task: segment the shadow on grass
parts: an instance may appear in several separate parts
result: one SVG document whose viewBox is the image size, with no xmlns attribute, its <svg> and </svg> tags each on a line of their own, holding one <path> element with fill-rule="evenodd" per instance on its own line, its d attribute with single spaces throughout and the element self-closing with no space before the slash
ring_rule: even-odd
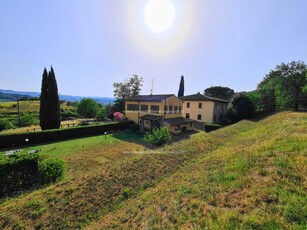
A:
<svg viewBox="0 0 307 230">
<path fill-rule="evenodd" d="M 112 137 L 118 139 L 122 141 L 133 143 L 140 145 L 147 149 L 153 150 L 159 148 L 157 147 L 152 145 L 145 142 L 143 138 L 144 136 L 142 133 L 130 131 L 128 130 L 124 130 L 126 131 L 119 131 L 112 133 Z"/>
<path fill-rule="evenodd" d="M 156 150 L 168 145 L 172 145 L 182 141 L 184 141 L 190 138 L 190 136 L 199 132 L 201 132 L 202 131 L 197 131 L 195 130 L 182 133 L 176 135 L 172 135 L 169 141 L 165 144 L 158 146 L 153 145 L 145 142 L 143 138 L 145 136 L 141 133 L 138 133 L 127 130 L 126 131 L 122 131 L 113 133 L 113 137 L 122 141 L 124 141 L 138 144 L 139 145 L 144 146 L 144 148 L 152 150 Z"/>
<path fill-rule="evenodd" d="M 173 135 L 171 138 L 171 140 L 169 144 L 173 144 L 184 141 L 190 139 L 190 136 L 200 132 L 204 132 L 203 131 L 197 130 L 191 130 L 193 131 L 189 131 L 182 133 L 181 133 L 177 135 Z"/>
</svg>

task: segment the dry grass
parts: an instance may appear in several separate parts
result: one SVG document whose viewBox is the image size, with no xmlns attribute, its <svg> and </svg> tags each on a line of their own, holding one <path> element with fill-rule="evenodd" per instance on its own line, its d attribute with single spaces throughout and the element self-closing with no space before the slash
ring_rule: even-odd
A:
<svg viewBox="0 0 307 230">
<path fill-rule="evenodd" d="M 17 108 L 17 102 L 0 102 L 0 120 L 3 119 L 10 119 L 14 120 L 16 124 L 18 123 Z M 40 101 L 21 101 L 19 102 L 20 110 L 20 114 L 34 114 L 38 119 L 39 113 L 39 111 Z M 32 126 L 17 128 L 4 130 L 0 131 L 0 134 L 4 134 L 21 133 L 26 132 L 41 131 L 41 129 L 39 125 L 32 125 Z M 61 124 L 61 128 L 65 128 L 77 125 L 81 122 L 79 121 L 81 120 L 77 119 L 76 120 L 62 121 Z M 66 110 L 75 111 L 76 109 L 75 107 L 65 104 L 67 103 L 63 103 L 60 105 L 61 109 Z"/>
<path fill-rule="evenodd" d="M 40 101 L 20 101 L 19 104 L 19 108 L 21 113 L 38 113 L 39 111 Z M 17 112 L 17 102 L 0 102 L 0 114 L 16 114 Z M 66 103 L 62 103 L 60 108 L 70 110 L 75 109 L 73 108 L 75 107 L 66 105 Z"/>
<path fill-rule="evenodd" d="M 68 229 L 84 228 L 93 229 L 171 229 L 175 228 L 186 229 L 263 229 L 306 229 L 307 165 L 306 153 L 307 145 L 307 114 L 284 112 L 259 122 L 244 121 L 229 127 L 207 134 L 202 132 L 194 135 L 188 140 L 158 149 L 146 149 L 140 138 L 131 134 L 120 133 L 110 137 L 107 141 L 97 137 L 74 140 L 46 146 L 41 146 L 43 154 L 62 157 L 68 165 L 68 170 L 66 180 L 54 185 L 36 190 L 2 203 L 0 209 L 0 226 L 5 229 L 21 228 Z"/>
<path fill-rule="evenodd" d="M 306 229 L 307 213 L 306 205 L 307 173 L 307 129 L 307 114 L 297 113 L 281 113 L 258 123 L 244 121 L 231 127 L 214 132 L 210 135 L 223 137 L 224 143 L 220 144 L 218 149 L 202 155 L 196 160 L 182 167 L 175 173 L 154 187 L 145 191 L 136 198 L 123 203 L 120 208 L 104 216 L 98 221 L 91 224 L 87 229 L 106 229 L 110 228 L 119 229 L 170 229 L 174 228 L 193 229 Z"/>
</svg>

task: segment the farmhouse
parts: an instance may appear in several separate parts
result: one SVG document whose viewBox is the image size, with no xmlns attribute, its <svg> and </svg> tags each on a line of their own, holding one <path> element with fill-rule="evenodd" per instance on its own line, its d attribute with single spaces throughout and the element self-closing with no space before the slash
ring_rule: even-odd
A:
<svg viewBox="0 0 307 230">
<path fill-rule="evenodd" d="M 182 101 L 177 97 L 173 94 L 162 94 L 160 95 L 141 95 L 125 100 L 125 114 L 128 119 L 131 120 L 140 125 L 142 132 L 150 132 L 154 126 L 168 126 L 170 133 L 175 133 L 184 131 L 189 130 L 194 128 L 194 121 L 190 119 L 182 118 Z"/>
<path fill-rule="evenodd" d="M 198 93 L 196 94 L 188 95 L 186 96 L 180 97 L 183 103 L 182 112 L 182 116 L 186 118 L 195 120 L 199 122 L 218 123 L 220 123 L 224 121 L 226 116 L 228 101 L 218 98 L 211 97 Z"/>
</svg>

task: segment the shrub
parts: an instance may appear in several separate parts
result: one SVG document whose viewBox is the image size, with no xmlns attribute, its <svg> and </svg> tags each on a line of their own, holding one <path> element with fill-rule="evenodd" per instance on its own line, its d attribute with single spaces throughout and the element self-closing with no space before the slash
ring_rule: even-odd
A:
<svg viewBox="0 0 307 230">
<path fill-rule="evenodd" d="M 15 122 L 11 120 L 13 119 L 9 119 L 5 118 L 3 119 L 1 119 L 0 122 L 0 131 L 9 129 L 13 129 L 16 128 L 16 124 L 13 123 Z"/>
<path fill-rule="evenodd" d="M 203 126 L 205 127 L 205 132 L 208 132 L 216 130 L 222 127 L 220 126 L 222 125 L 216 124 L 211 124 L 207 123 Z"/>
<path fill-rule="evenodd" d="M 120 122 L 124 120 L 124 115 L 123 114 L 119 112 L 115 112 L 113 115 L 114 119 L 114 121 L 116 121 Z"/>
<path fill-rule="evenodd" d="M 77 113 L 70 110 L 65 110 L 61 111 L 61 116 L 62 120 L 66 120 L 64 119 L 72 117 L 77 117 Z"/>
<path fill-rule="evenodd" d="M 122 192 L 122 199 L 128 199 L 131 194 L 131 192 L 129 188 L 124 188 Z"/>
<path fill-rule="evenodd" d="M 167 142 L 170 138 L 169 132 L 167 127 L 162 127 L 158 128 L 154 128 L 151 133 L 147 134 L 144 136 L 144 140 L 148 143 L 155 145 L 162 145 L 162 144 Z"/>
<path fill-rule="evenodd" d="M 39 185 L 39 181 L 42 184 L 54 182 L 63 177 L 65 169 L 64 164 L 62 160 L 56 158 L 52 158 L 39 161 L 39 156 L 37 153 L 29 154 L 21 153 L 13 154 L 8 156 L 0 155 L 0 197 L 3 197 L 12 195 L 23 190 L 29 189 L 36 185 Z"/>
<path fill-rule="evenodd" d="M 20 120 L 22 128 L 23 127 L 25 127 L 33 125 L 38 125 L 39 123 L 39 119 L 37 114 L 32 114 L 28 113 L 26 114 L 22 114 L 21 116 L 21 120 Z"/>
<path fill-rule="evenodd" d="M 38 167 L 39 174 L 41 182 L 45 184 L 53 183 L 62 178 L 63 178 L 65 170 L 64 161 L 60 159 L 56 158 L 49 158 L 39 162 Z"/>
<path fill-rule="evenodd" d="M 0 159 L 0 197 L 7 195 L 10 195 L 21 190 L 30 188 L 31 187 L 38 182 L 38 166 L 37 168 L 39 156 L 38 154 L 14 154 L 9 156 L 1 156 Z"/>
</svg>

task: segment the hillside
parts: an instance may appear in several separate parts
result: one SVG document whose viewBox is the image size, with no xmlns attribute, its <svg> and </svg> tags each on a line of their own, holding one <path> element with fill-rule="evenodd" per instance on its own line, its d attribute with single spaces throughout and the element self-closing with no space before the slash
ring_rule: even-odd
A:
<svg viewBox="0 0 307 230">
<path fill-rule="evenodd" d="M 234 229 L 238 228 L 249 229 L 306 229 L 307 211 L 306 177 L 307 173 L 307 113 L 282 112 L 258 122 L 244 121 L 208 134 L 202 132 L 192 135 L 188 140 L 158 149 L 151 149 L 143 143 L 139 136 L 122 133 L 110 135 L 105 142 L 99 137 L 93 137 L 40 146 L 42 155 L 62 157 L 68 166 L 66 180 L 54 185 L 39 189 L 2 202 L 0 208 L 0 227 L 8 229 L 15 228 L 74 229 L 78 228 L 99 229 L 142 229 L 146 228 L 155 229 L 183 228 Z"/>
<path fill-rule="evenodd" d="M 25 132 L 29 129 L 33 129 L 40 130 L 39 121 L 39 113 L 40 101 L 31 100 L 31 101 L 19 101 L 19 107 L 21 122 L 21 128 L 17 128 L 18 126 L 18 122 L 17 103 L 16 101 L 4 102 L 0 102 L 0 134 L 9 133 L 16 133 Z M 72 113 L 76 111 L 76 107 L 71 105 L 68 103 L 61 103 L 60 105 L 61 111 L 66 112 L 70 112 Z M 69 123 L 69 121 L 63 121 L 61 124 L 63 125 Z"/>
<path fill-rule="evenodd" d="M 34 100 L 32 101 L 20 101 L 19 103 L 19 107 L 20 113 L 39 113 L 40 101 Z M 0 111 L 1 117 L 4 117 L 6 115 L 17 115 L 17 102 L 2 102 L 4 103 L 0 103 Z M 66 110 L 72 110 L 76 109 L 72 106 L 70 105 L 67 105 L 67 103 L 61 103 L 60 105 L 61 109 Z"/>
<path fill-rule="evenodd" d="M 35 97 L 39 97 L 41 93 L 37 92 L 28 92 L 20 91 L 8 90 L 0 89 L 0 99 L 6 99 L 10 101 L 16 101 L 18 97 L 19 98 L 24 97 L 28 98 Z M 99 103 L 104 104 L 109 104 L 114 102 L 115 100 L 115 98 L 107 97 L 87 97 L 93 99 Z M 87 96 L 77 96 L 65 95 L 59 94 L 59 96 L 60 100 L 69 101 L 80 101 L 81 99 L 86 97 Z"/>
</svg>

